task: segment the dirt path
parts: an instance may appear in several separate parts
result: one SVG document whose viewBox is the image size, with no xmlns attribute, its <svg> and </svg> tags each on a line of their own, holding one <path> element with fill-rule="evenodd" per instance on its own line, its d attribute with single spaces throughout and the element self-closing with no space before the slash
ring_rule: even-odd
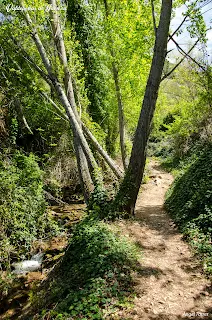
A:
<svg viewBox="0 0 212 320">
<path fill-rule="evenodd" d="M 125 232 L 139 244 L 143 253 L 143 257 L 141 261 L 141 270 L 136 278 L 136 285 L 137 297 L 135 300 L 135 306 L 130 314 L 122 314 L 121 319 L 137 319 L 141 320 L 152 319 L 162 320 L 189 319 L 212 319 L 212 293 L 210 281 L 205 278 L 202 273 L 201 267 L 193 256 L 189 247 L 182 239 L 182 235 L 178 232 L 176 227 L 163 208 L 164 199 L 165 193 L 173 180 L 171 175 L 161 170 L 157 163 L 153 161 L 150 165 L 151 167 L 150 181 L 143 187 L 143 191 L 139 196 L 136 207 L 136 222 L 128 221 L 120 223 Z"/>
</svg>

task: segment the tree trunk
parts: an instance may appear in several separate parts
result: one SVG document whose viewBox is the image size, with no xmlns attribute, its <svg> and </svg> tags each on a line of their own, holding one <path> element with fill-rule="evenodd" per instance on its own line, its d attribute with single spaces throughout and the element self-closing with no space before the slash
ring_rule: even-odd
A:
<svg viewBox="0 0 212 320">
<path fill-rule="evenodd" d="M 117 166 L 116 165 L 112 159 L 99 143 L 97 140 L 84 124 L 83 126 L 83 130 L 87 137 L 88 136 L 93 145 L 100 154 L 111 169 L 118 178 L 123 178 L 123 172 L 121 168 Z M 13 38 L 12 39 L 14 43 L 22 53 L 25 60 L 26 59 L 41 76 L 48 84 L 50 86 L 51 90 L 51 91 L 55 91 L 51 80 L 50 79 L 49 74 L 46 74 L 33 60 L 29 55 L 20 45 L 16 40 L 17 39 Z M 61 113 L 61 111 L 59 107 L 55 104 L 53 100 L 44 93 L 41 94 L 46 97 L 59 112 Z"/>
<path fill-rule="evenodd" d="M 153 58 L 148 80 L 147 83 L 140 116 L 134 138 L 130 161 L 127 172 L 114 202 L 118 203 L 119 209 L 126 210 L 129 214 L 133 214 L 140 186 L 142 181 L 145 165 L 147 144 L 150 131 L 151 121 L 154 113 L 163 69 L 167 50 L 167 43 L 172 7 L 172 0 L 163 0 L 161 9 L 160 20 L 156 35 Z"/>
<path fill-rule="evenodd" d="M 35 27 L 33 27 L 33 24 L 28 12 L 25 12 L 25 16 L 27 23 L 32 29 L 31 34 L 39 53 L 43 63 L 47 71 L 49 77 L 60 101 L 66 112 L 70 122 L 72 129 L 74 137 L 77 135 L 81 145 L 83 151 L 86 157 L 91 174 L 94 185 L 100 185 L 103 187 L 102 179 L 99 173 L 99 168 L 92 153 L 86 140 L 83 134 L 82 129 L 79 124 L 77 120 L 73 110 L 65 93 L 60 83 L 54 73 L 50 62 L 45 49 L 42 43 Z"/>
<path fill-rule="evenodd" d="M 17 98 L 16 97 L 14 101 L 14 105 L 15 105 L 18 116 L 19 119 L 23 126 L 24 127 L 28 130 L 29 133 L 33 135 L 33 133 L 24 115 L 23 108 L 22 108 L 20 100 Z"/>
<path fill-rule="evenodd" d="M 58 56 L 60 60 L 63 67 L 64 73 L 64 83 L 67 97 L 70 103 L 74 113 L 77 118 L 79 117 L 78 114 L 74 94 L 71 74 L 68 65 L 66 50 L 64 42 L 63 35 L 60 22 L 58 15 L 57 9 L 57 5 L 55 0 L 49 0 L 49 2 L 55 10 L 51 10 L 51 22 L 54 39 L 55 44 L 57 49 Z M 78 170 L 80 181 L 81 187 L 83 192 L 84 198 L 87 204 L 94 187 L 89 170 L 87 160 L 82 148 L 80 144 L 80 139 L 77 132 L 74 135 L 74 146 L 76 155 Z"/>
<path fill-rule="evenodd" d="M 123 166 L 126 171 L 127 168 L 127 157 L 126 152 L 125 137 L 125 133 L 124 114 L 124 110 L 121 93 L 118 69 L 115 62 L 115 54 L 112 47 L 111 49 L 110 47 L 110 53 L 113 60 L 112 65 L 112 69 L 115 86 L 116 91 L 116 95 L 118 104 L 119 124 L 120 144 L 122 159 Z M 107 0 L 104 0 L 105 11 L 106 15 L 106 19 L 108 19 L 109 14 L 109 10 Z M 109 39 L 112 44 L 113 42 L 111 36 L 109 34 Z"/>
<path fill-rule="evenodd" d="M 95 148 L 103 158 L 108 165 L 114 173 L 119 179 L 123 178 L 123 173 L 122 169 L 117 166 L 107 153 L 102 147 L 97 140 L 83 122 L 81 122 L 81 126 L 84 133 L 90 141 Z M 68 116 L 62 113 L 62 111 L 53 100 L 44 93 L 42 91 L 42 94 L 53 106 L 59 113 L 62 117 L 65 120 L 69 121 L 69 120 Z"/>
<path fill-rule="evenodd" d="M 114 81 L 115 83 L 116 93 L 118 104 L 119 122 L 119 128 L 120 140 L 120 144 L 122 159 L 123 164 L 125 171 L 127 168 L 127 157 L 126 153 L 125 136 L 125 132 L 124 115 L 122 99 L 120 87 L 119 82 L 118 70 L 114 61 L 113 62 L 112 64 Z M 113 58 L 114 56 L 114 54 L 111 49 L 111 54 Z"/>
<path fill-rule="evenodd" d="M 94 189 L 94 187 L 89 170 L 87 160 L 84 153 L 82 148 L 80 144 L 80 141 L 78 136 L 74 136 L 74 143 L 75 153 L 77 161 L 77 165 L 80 182 L 81 187 L 85 202 L 88 204 L 90 197 L 90 196 Z"/>
</svg>

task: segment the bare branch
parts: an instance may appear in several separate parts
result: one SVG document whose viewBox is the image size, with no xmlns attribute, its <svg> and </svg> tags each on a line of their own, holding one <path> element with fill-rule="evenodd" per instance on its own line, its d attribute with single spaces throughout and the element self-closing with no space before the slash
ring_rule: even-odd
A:
<svg viewBox="0 0 212 320">
<path fill-rule="evenodd" d="M 20 119 L 20 120 L 25 128 L 27 129 L 29 133 L 33 135 L 33 133 L 25 117 L 22 106 L 19 99 L 17 97 L 14 101 L 14 104 L 16 108 L 16 110 Z"/>
<path fill-rule="evenodd" d="M 180 24 L 177 28 L 172 34 L 173 35 L 169 35 L 168 41 L 171 40 L 171 39 L 178 31 L 182 26 L 184 23 L 185 21 L 186 23 L 186 19 L 190 17 L 189 16 L 187 13 L 184 17 L 184 18 Z M 196 5 L 198 2 L 198 0 L 197 0 L 192 3 Z"/>
<path fill-rule="evenodd" d="M 200 64 L 193 58 L 188 54 L 190 53 L 186 53 L 174 39 L 171 35 L 170 37 L 173 42 L 174 42 L 180 53 L 184 55 L 190 59 L 196 64 L 203 70 L 205 71 L 205 68 Z M 198 39 L 196 43 L 199 42 L 199 39 Z"/>
<path fill-rule="evenodd" d="M 174 69 L 170 69 L 172 70 L 166 74 L 162 77 L 161 82 L 170 76 L 180 64 L 184 61 L 186 57 L 185 56 L 175 65 L 176 66 L 172 68 Z"/>
<path fill-rule="evenodd" d="M 185 59 L 188 55 L 194 48 L 199 41 L 199 38 L 190 49 L 184 56 L 173 68 L 174 69 L 170 69 L 172 70 L 166 74 L 162 77 L 161 82 L 171 75 L 175 70 Z"/>
<path fill-rule="evenodd" d="M 62 119 L 69 122 L 69 119 L 67 115 L 65 114 L 64 114 L 63 110 L 59 107 L 58 106 L 45 92 L 41 92 L 41 94 L 40 92 L 41 96 L 45 97 L 52 105 L 60 114 L 61 119 Z"/>
<path fill-rule="evenodd" d="M 12 41 L 21 52 L 24 59 L 32 65 L 34 69 L 38 72 L 45 81 L 52 87 L 52 83 L 50 78 L 48 74 L 44 73 L 46 72 L 38 66 L 32 58 L 17 41 L 16 39 L 12 37 Z"/>
<path fill-rule="evenodd" d="M 188 17 L 187 15 L 186 15 L 180 24 L 177 28 L 172 34 L 172 35 L 169 36 L 168 41 L 175 35 L 182 26 Z"/>
</svg>

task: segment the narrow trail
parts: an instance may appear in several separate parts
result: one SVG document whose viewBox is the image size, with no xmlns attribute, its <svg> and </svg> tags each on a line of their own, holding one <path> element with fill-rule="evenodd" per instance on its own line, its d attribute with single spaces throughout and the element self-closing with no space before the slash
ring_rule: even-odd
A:
<svg viewBox="0 0 212 320">
<path fill-rule="evenodd" d="M 201 266 L 193 255 L 187 243 L 183 241 L 182 236 L 177 229 L 173 222 L 163 208 L 165 193 L 172 182 L 174 178 L 168 173 L 162 171 L 157 162 L 152 161 L 150 165 L 150 181 L 145 185 L 137 201 L 136 208 L 136 221 L 124 221 L 119 223 L 122 231 L 129 235 L 142 249 L 141 269 L 135 280 L 137 296 L 134 301 L 135 305 L 132 311 L 127 314 L 124 312 L 120 315 L 122 319 L 131 319 L 140 320 L 155 319 L 159 320 L 200 319 L 212 319 L 212 290 L 210 280 L 206 279 L 202 272 Z"/>
</svg>

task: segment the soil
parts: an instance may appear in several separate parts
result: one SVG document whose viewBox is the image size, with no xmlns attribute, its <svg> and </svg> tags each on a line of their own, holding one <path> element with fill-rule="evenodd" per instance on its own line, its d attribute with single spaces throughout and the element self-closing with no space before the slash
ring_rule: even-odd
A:
<svg viewBox="0 0 212 320">
<path fill-rule="evenodd" d="M 142 258 L 140 262 L 141 266 L 139 273 L 135 277 L 136 290 L 137 294 L 134 303 L 133 309 L 128 313 L 124 312 L 120 313 L 121 319 L 150 320 L 154 319 L 161 320 L 194 319 L 212 319 L 212 292 L 211 281 L 205 277 L 200 263 L 196 258 L 173 222 L 164 209 L 164 198 L 166 192 L 173 180 L 171 175 L 161 169 L 156 161 L 150 162 L 150 171 L 151 173 L 149 181 L 143 186 L 136 205 L 136 219 L 133 221 L 123 221 L 118 224 L 122 232 L 128 235 L 140 246 L 142 254 Z"/>
</svg>

